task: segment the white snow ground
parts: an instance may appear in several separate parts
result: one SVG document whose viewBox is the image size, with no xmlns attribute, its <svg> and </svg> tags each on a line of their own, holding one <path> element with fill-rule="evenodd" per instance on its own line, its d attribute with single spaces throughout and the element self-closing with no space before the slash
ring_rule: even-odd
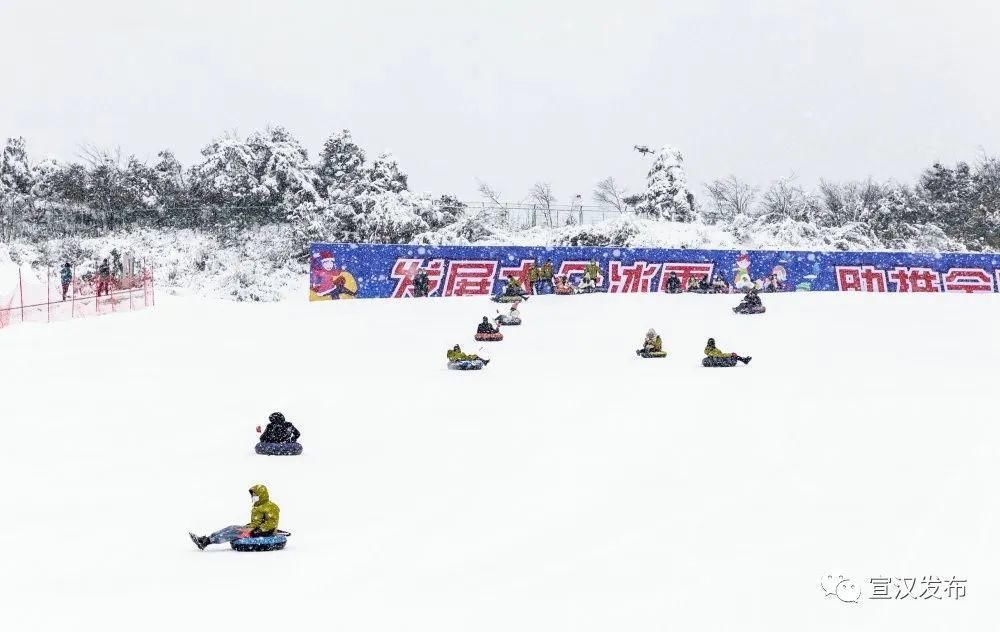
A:
<svg viewBox="0 0 1000 632">
<path fill-rule="evenodd" d="M 1000 350 L 1000 296 L 791 294 L 763 297 L 770 311 L 762 317 L 735 317 L 732 297 L 644 295 L 535 298 L 521 308 L 526 325 L 506 330 L 507 340 L 484 349 L 494 362 L 482 373 L 445 371 L 445 348 L 458 341 L 469 350 L 476 321 L 497 307 L 483 299 L 248 304 L 159 296 L 155 310 L 48 325 L 22 325 L 0 331 L 3 515 L 0 521 L 0 610 L 5 630 L 231 630 L 446 631 L 847 630 L 995 630 L 1000 581 L 996 359 Z M 249 554 L 218 546 L 199 553 L 186 536 L 249 519 L 249 485 L 266 483 L 293 537 L 284 552 Z M 947 576 L 968 580 L 965 599 L 842 602 L 819 589 L 820 576 L 833 572 L 853 578 Z M 305 454 L 298 459 L 254 456 L 255 426 L 280 409 L 302 429 Z M 709 335 L 724 349 L 754 355 L 751 366 L 719 371 L 700 368 L 701 349 Z M 632 353 L 650 325 L 662 332 L 670 357 L 641 361 Z"/>
</svg>

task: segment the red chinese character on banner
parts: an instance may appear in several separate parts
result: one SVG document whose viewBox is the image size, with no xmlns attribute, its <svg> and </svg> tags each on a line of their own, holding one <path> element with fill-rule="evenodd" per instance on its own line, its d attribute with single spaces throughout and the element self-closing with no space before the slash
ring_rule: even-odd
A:
<svg viewBox="0 0 1000 632">
<path fill-rule="evenodd" d="M 901 267 L 896 267 L 888 274 L 891 281 L 897 284 L 897 292 L 940 292 L 940 275 L 934 269 L 917 267 L 915 268 Z"/>
<path fill-rule="evenodd" d="M 878 292 L 887 292 L 886 272 L 870 266 L 837 266 L 835 270 L 838 284 L 838 290 L 843 291 Z"/>
<path fill-rule="evenodd" d="M 574 275 L 582 276 L 586 267 L 590 261 L 564 261 L 561 262 L 558 274 L 565 277 L 573 283 L 579 280 L 570 278 Z M 599 287 L 603 286 L 604 279 L 602 274 L 595 280 L 595 285 Z"/>
<path fill-rule="evenodd" d="M 491 294 L 498 265 L 496 261 L 453 261 L 449 264 L 444 292 L 443 296 L 486 295 Z"/>
<path fill-rule="evenodd" d="M 662 264 L 662 273 L 659 286 L 659 291 L 666 291 L 667 287 L 667 283 L 671 272 L 676 274 L 680 282 L 680 286 L 682 290 L 686 289 L 690 278 L 700 279 L 706 275 L 711 282 L 714 263 L 709 262 L 705 263 L 681 263 L 669 262 Z"/>
<path fill-rule="evenodd" d="M 644 261 L 637 261 L 629 266 L 624 266 L 618 261 L 609 261 L 609 281 L 608 292 L 613 293 L 626 293 L 647 292 L 651 291 L 652 280 L 660 269 L 660 264 L 650 264 Z"/>
<path fill-rule="evenodd" d="M 414 277 L 423 264 L 423 259 L 414 259 L 398 258 L 391 271 L 391 277 L 397 280 L 396 286 L 392 294 L 392 298 L 413 297 L 413 283 Z M 440 285 L 444 269 L 444 259 L 434 259 L 425 268 L 428 274 L 428 296 L 434 295 Z"/>
<path fill-rule="evenodd" d="M 944 291 L 949 292 L 982 293 L 993 293 L 993 281 L 991 277 L 985 270 L 977 268 L 950 268 L 944 276 Z"/>
<path fill-rule="evenodd" d="M 520 282 L 525 293 L 534 294 L 534 288 L 529 280 L 529 273 L 531 269 L 535 264 L 535 261 L 531 259 L 522 259 L 519 267 L 501 267 L 501 281 L 505 282 L 511 275 Z"/>
</svg>

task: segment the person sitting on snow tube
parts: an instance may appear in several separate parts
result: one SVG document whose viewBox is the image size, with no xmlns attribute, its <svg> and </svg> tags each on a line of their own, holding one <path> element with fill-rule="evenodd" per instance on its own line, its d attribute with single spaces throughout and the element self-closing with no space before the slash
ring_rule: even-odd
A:
<svg viewBox="0 0 1000 632">
<path fill-rule="evenodd" d="M 302 446 L 297 442 L 301 434 L 293 424 L 286 421 L 284 415 L 278 411 L 269 415 L 269 423 L 261 435 L 258 444 L 254 447 L 257 454 L 285 456 L 302 454 Z"/>
<path fill-rule="evenodd" d="M 689 278 L 685 288 L 687 292 L 699 292 L 699 280 L 693 274 Z"/>
<path fill-rule="evenodd" d="M 196 536 L 193 532 L 189 534 L 192 540 L 202 551 L 210 544 L 230 543 L 245 538 L 271 536 L 277 531 L 280 512 L 279 507 L 269 499 L 268 489 L 263 485 L 259 484 L 253 486 L 249 490 L 253 503 L 250 522 L 244 526 L 232 525 L 217 531 L 208 536 Z"/>
<path fill-rule="evenodd" d="M 266 443 L 293 443 L 297 441 L 301 434 L 293 424 L 287 421 L 282 413 L 278 412 L 274 412 L 269 417 L 269 422 L 261 436 L 260 441 Z"/>
<path fill-rule="evenodd" d="M 481 323 L 477 326 L 477 334 L 495 334 L 500 331 L 490 324 L 488 317 L 484 316 Z"/>
<path fill-rule="evenodd" d="M 554 284 L 554 293 L 559 294 L 566 295 L 574 293 L 574 289 L 569 283 L 566 276 L 560 275 L 555 277 Z"/>
<path fill-rule="evenodd" d="M 755 288 L 751 288 L 747 293 L 742 301 L 734 309 L 733 307 L 734 312 L 742 314 L 754 314 L 764 312 L 764 307 L 757 291 Z"/>
<path fill-rule="evenodd" d="M 703 360 L 703 366 L 734 366 L 738 362 L 742 362 L 747 365 L 752 357 L 742 357 L 734 353 L 726 353 L 717 348 L 714 338 L 709 338 L 704 351 L 706 357 Z"/>
<path fill-rule="evenodd" d="M 637 355 L 648 358 L 665 356 L 662 347 L 662 339 L 652 328 L 647 331 L 644 341 L 642 349 L 637 350 Z"/>
<path fill-rule="evenodd" d="M 447 355 L 449 363 L 449 368 L 461 368 L 459 365 L 463 363 L 481 363 L 482 367 L 488 364 L 489 360 L 481 358 L 477 355 L 464 353 L 457 343 L 452 349 L 448 350 Z"/>
<path fill-rule="evenodd" d="M 516 297 L 520 296 L 522 297 L 526 295 L 519 280 L 513 276 L 509 276 L 507 283 L 504 289 L 503 295 L 509 297 L 511 296 Z"/>
<path fill-rule="evenodd" d="M 520 313 L 517 308 L 520 303 L 516 302 L 511 305 L 509 312 L 506 314 L 498 314 L 496 320 L 499 325 L 521 325 Z"/>
</svg>

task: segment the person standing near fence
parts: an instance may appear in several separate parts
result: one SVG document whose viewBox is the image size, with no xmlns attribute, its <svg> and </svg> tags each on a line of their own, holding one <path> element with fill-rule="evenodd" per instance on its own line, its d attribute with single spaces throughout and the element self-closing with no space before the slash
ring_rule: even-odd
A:
<svg viewBox="0 0 1000 632">
<path fill-rule="evenodd" d="M 97 298 L 101 296 L 103 291 L 104 295 L 109 295 L 110 278 L 111 274 L 110 270 L 110 266 L 108 258 L 105 258 L 99 268 L 98 273 Z"/>
<path fill-rule="evenodd" d="M 112 259 L 112 266 L 113 276 L 119 281 L 123 278 L 124 272 L 124 268 L 119 251 L 116 249 L 112 249 L 111 253 Z"/>
<path fill-rule="evenodd" d="M 60 270 L 60 279 L 62 290 L 62 301 L 66 300 L 68 291 L 72 280 L 72 269 L 70 263 L 66 261 Z"/>
</svg>

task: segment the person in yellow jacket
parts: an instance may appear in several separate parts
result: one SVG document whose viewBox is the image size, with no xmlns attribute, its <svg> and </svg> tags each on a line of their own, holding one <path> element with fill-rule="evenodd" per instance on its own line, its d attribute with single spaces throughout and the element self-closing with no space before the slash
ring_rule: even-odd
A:
<svg viewBox="0 0 1000 632">
<path fill-rule="evenodd" d="M 666 355 L 663 351 L 662 340 L 660 336 L 652 328 L 647 331 L 642 349 L 636 350 L 636 354 L 643 357 L 662 357 Z"/>
<path fill-rule="evenodd" d="M 643 347 L 643 351 L 648 353 L 651 352 L 662 352 L 662 339 L 652 328 L 647 331 Z"/>
<path fill-rule="evenodd" d="M 466 354 L 461 350 L 460 345 L 456 344 L 453 348 L 447 351 L 447 357 L 449 362 L 471 361 L 480 360 L 484 362 L 484 363 L 489 361 L 474 354 Z"/>
<path fill-rule="evenodd" d="M 249 490 L 253 503 L 250 522 L 244 526 L 234 525 L 226 527 L 207 536 L 197 536 L 192 533 L 188 534 L 199 549 L 203 550 L 210 544 L 216 544 L 227 543 L 241 538 L 267 536 L 274 534 L 278 526 L 280 511 L 279 507 L 269 499 L 268 489 L 263 485 L 259 484 L 253 486 Z"/>
<path fill-rule="evenodd" d="M 718 358 L 733 358 L 747 365 L 752 358 L 750 357 L 742 357 L 734 353 L 730 353 L 724 352 L 717 348 L 714 338 L 709 338 L 704 351 L 705 357 Z"/>
</svg>

